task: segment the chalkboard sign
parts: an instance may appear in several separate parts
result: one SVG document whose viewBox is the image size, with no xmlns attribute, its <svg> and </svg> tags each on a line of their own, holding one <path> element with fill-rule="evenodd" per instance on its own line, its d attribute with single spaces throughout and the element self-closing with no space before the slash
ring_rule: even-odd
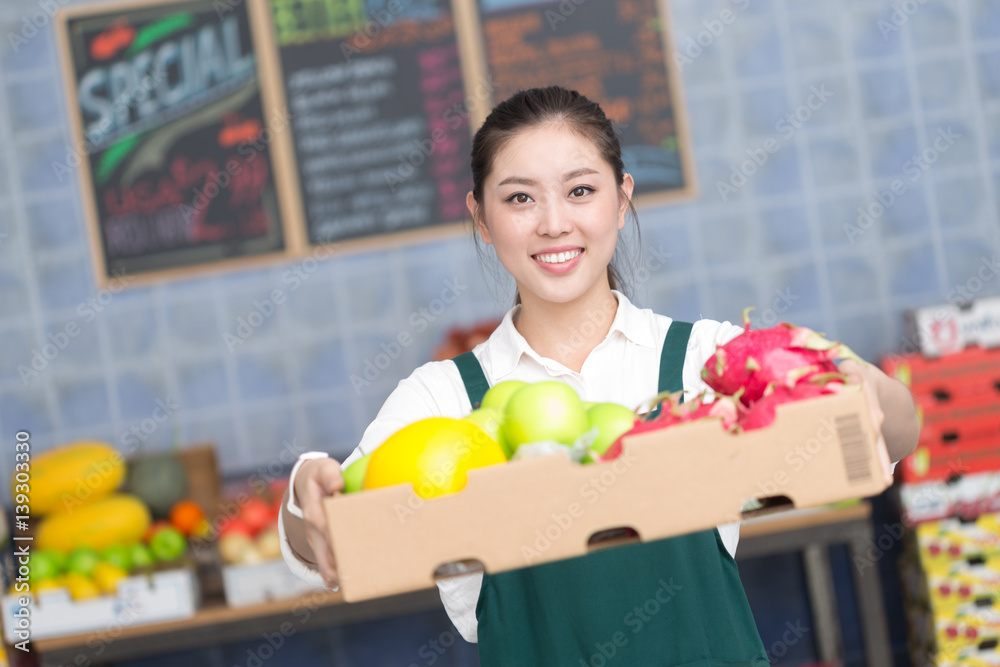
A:
<svg viewBox="0 0 1000 667">
<path fill-rule="evenodd" d="M 678 76 L 672 60 L 666 6 L 658 0 L 569 1 L 565 0 L 476 0 L 489 79 L 495 83 L 494 99 L 499 102 L 520 89 L 556 85 L 574 89 L 599 103 L 618 128 L 626 170 L 633 176 L 638 204 L 690 195 L 695 186 Z"/>
<path fill-rule="evenodd" d="M 275 40 L 278 47 L 285 99 L 293 128 L 295 160 L 309 245 L 338 242 L 413 230 L 424 230 L 460 221 L 467 215 L 465 196 L 472 184 L 468 166 L 471 138 L 467 100 L 451 3 L 443 0 L 270 0 Z"/>
<path fill-rule="evenodd" d="M 95 269 L 102 284 L 123 272 L 140 278 L 204 265 L 283 255 L 286 248 L 268 132 L 277 133 L 288 119 L 264 113 L 250 21 L 245 2 L 220 4 L 206 0 L 74 8 L 62 14 L 59 32 L 77 152 L 64 167 L 79 171 L 86 204 Z"/>
</svg>

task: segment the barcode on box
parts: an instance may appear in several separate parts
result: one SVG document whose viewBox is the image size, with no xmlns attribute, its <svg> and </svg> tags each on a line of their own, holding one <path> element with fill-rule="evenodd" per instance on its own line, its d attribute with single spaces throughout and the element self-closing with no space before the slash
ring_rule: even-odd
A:
<svg viewBox="0 0 1000 667">
<path fill-rule="evenodd" d="M 870 459 L 865 437 L 858 414 L 849 414 L 835 417 L 834 422 L 844 459 L 845 469 L 849 485 L 871 480 Z"/>
</svg>

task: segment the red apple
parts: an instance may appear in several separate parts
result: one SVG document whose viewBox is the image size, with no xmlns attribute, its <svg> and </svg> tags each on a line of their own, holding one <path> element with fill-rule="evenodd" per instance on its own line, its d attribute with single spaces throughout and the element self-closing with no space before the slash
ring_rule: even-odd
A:
<svg viewBox="0 0 1000 667">
<path fill-rule="evenodd" d="M 270 506 L 263 499 L 257 498 L 251 498 L 241 509 L 239 517 L 251 530 L 251 536 L 256 535 L 259 531 L 268 526 L 274 521 L 274 515 Z"/>
</svg>

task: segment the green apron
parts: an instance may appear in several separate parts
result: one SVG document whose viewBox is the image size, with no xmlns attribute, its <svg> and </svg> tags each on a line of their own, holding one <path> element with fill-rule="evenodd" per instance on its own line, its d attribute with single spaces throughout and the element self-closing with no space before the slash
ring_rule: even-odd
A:
<svg viewBox="0 0 1000 667">
<path fill-rule="evenodd" d="M 482 667 L 602 667 L 616 665 L 631 667 L 766 667 L 770 664 L 756 628 L 735 563 L 725 547 L 717 529 L 655 541 L 602 549 L 585 556 L 484 576 L 477 607 L 479 655 Z M 682 369 L 692 324 L 674 321 L 669 330 L 661 353 L 659 391 L 682 390 Z M 473 406 L 478 407 L 489 383 L 471 351 L 455 358 Z M 684 511 L 682 506 L 663 511 Z"/>
</svg>

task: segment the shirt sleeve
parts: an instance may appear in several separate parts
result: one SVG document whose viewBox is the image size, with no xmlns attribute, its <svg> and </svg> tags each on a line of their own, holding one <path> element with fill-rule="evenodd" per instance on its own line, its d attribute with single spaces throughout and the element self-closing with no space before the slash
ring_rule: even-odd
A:
<svg viewBox="0 0 1000 667">
<path fill-rule="evenodd" d="M 344 468 L 362 456 L 375 450 L 391 435 L 404 426 L 424 418 L 438 416 L 461 417 L 471 411 L 471 406 L 456 366 L 452 361 L 440 362 L 431 362 L 416 369 L 411 376 L 401 381 L 387 399 L 373 422 L 368 426 L 359 445 L 341 464 Z M 292 549 L 287 537 L 281 514 L 279 517 L 279 535 L 282 555 L 292 572 L 305 582 L 323 587 L 322 577 L 315 566 L 299 558 Z"/>
</svg>

